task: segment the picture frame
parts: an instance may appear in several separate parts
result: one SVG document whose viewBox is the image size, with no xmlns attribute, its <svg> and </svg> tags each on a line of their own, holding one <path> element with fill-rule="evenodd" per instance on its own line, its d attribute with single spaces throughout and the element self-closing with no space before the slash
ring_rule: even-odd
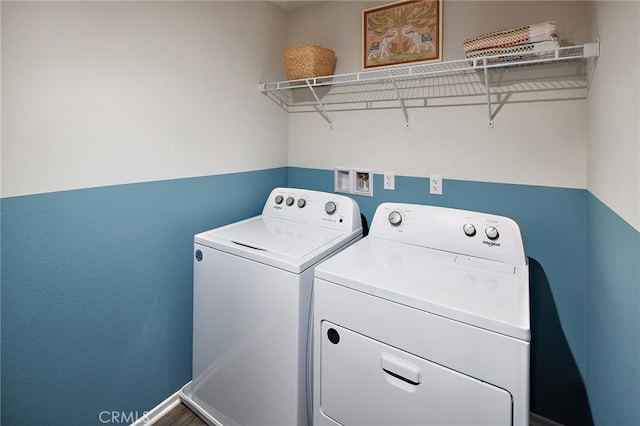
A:
<svg viewBox="0 0 640 426">
<path fill-rule="evenodd" d="M 435 62 L 442 61 L 442 0 L 407 0 L 363 10 L 363 48 L 362 63 L 365 70 L 374 68 L 428 62 Z"/>
</svg>

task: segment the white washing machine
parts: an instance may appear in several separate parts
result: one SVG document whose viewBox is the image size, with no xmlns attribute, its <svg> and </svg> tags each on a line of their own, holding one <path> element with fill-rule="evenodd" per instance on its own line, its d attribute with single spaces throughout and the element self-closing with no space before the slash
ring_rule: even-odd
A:
<svg viewBox="0 0 640 426">
<path fill-rule="evenodd" d="M 195 235 L 194 258 L 193 380 L 180 391 L 181 399 L 209 424 L 234 425 L 306 425 L 308 421 L 308 408 L 311 404 L 307 390 L 307 340 L 314 266 L 362 237 L 361 215 L 356 201 L 344 196 L 301 189 L 279 188 L 271 192 L 261 215 Z"/>
<path fill-rule="evenodd" d="M 314 425 L 395 425 L 479 426 L 528 425 L 529 409 L 529 354 L 530 338 L 528 265 L 519 228 L 511 219 L 481 213 L 421 205 L 384 203 L 376 210 L 368 236 L 320 265 L 315 270 L 314 293 Z"/>
</svg>

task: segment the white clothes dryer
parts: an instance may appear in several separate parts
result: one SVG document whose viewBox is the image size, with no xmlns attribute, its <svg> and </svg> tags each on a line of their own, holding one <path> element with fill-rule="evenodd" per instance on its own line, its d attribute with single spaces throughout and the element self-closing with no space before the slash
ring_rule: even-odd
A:
<svg viewBox="0 0 640 426">
<path fill-rule="evenodd" d="M 356 202 L 345 196 L 300 189 L 276 188 L 268 197 L 261 215 L 195 235 L 194 256 L 193 378 L 180 392 L 181 399 L 210 425 L 306 425 L 308 421 L 308 408 L 311 404 L 307 390 L 307 341 L 314 265 L 363 237 L 360 212 Z"/>
<path fill-rule="evenodd" d="M 313 417 L 315 426 L 394 425 L 480 426 L 529 425 L 529 352 L 530 338 L 528 264 L 519 228 L 513 220 L 501 216 L 430 206 L 384 203 L 376 210 L 368 236 L 320 265 L 315 269 L 314 292 L 314 397 Z"/>
</svg>

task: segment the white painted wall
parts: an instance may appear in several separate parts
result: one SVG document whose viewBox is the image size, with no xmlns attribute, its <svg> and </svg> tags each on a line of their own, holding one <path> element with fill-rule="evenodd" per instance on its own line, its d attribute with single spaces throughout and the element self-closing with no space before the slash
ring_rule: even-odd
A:
<svg viewBox="0 0 640 426">
<path fill-rule="evenodd" d="M 508 104 L 497 113 L 494 129 L 488 129 L 486 106 L 436 107 L 410 110 L 410 129 L 405 129 L 400 110 L 333 112 L 334 130 L 330 130 L 324 120 L 317 114 L 291 114 L 289 121 L 289 164 L 293 166 L 330 169 L 336 166 L 353 166 L 373 169 L 377 173 L 388 171 L 411 176 L 427 176 L 434 173 L 442 174 L 444 178 L 578 188 L 586 188 L 586 100 Z M 444 1 L 443 52 L 445 61 L 463 58 L 462 44 L 465 38 L 504 28 L 555 20 L 562 44 L 581 44 L 592 41 L 588 37 L 588 2 L 458 1 Z M 313 43 L 334 49 L 338 58 L 336 72 L 343 73 L 361 70 L 361 10 L 386 2 L 328 2 L 289 13 L 288 41 L 290 45 Z"/>
<path fill-rule="evenodd" d="M 445 178 L 587 188 L 631 224 L 640 230 L 639 65 L 637 40 L 640 20 L 637 1 L 566 2 L 444 1 L 444 59 L 462 58 L 462 41 L 469 36 L 516 25 L 555 20 L 562 43 L 585 43 L 600 35 L 602 48 L 588 101 L 570 101 L 506 105 L 497 115 L 495 129 L 487 129 L 484 105 L 410 109 L 411 129 L 405 129 L 399 110 L 334 113 L 335 129 L 330 131 L 318 114 L 286 114 L 256 90 L 256 82 L 284 79 L 281 48 L 311 42 L 333 48 L 338 56 L 337 73 L 360 70 L 361 10 L 388 2 L 347 1 L 322 3 L 288 13 L 267 2 L 2 2 L 2 99 L 1 195 L 10 196 L 124 183 L 205 175 L 288 165 L 330 169 L 337 165 L 362 167 L 418 177 L 440 172 Z M 592 6 L 594 19 L 589 30 L 587 15 Z"/>
<path fill-rule="evenodd" d="M 588 1 L 562 1 L 444 0 L 443 9 L 443 50 L 444 60 L 452 60 L 465 58 L 462 47 L 465 38 L 501 29 L 550 21 L 555 21 L 559 38 L 562 45 L 570 44 L 579 44 L 590 41 L 587 23 Z M 288 42 L 290 46 L 302 44 L 318 44 L 336 50 L 337 62 L 336 73 L 347 73 L 361 70 L 362 10 L 393 2 L 386 1 L 373 1 L 329 0 L 291 11 L 288 17 Z"/>
<path fill-rule="evenodd" d="M 604 1 L 594 3 L 593 35 L 601 38 L 601 52 L 588 100 L 588 190 L 615 211 L 626 221 L 640 231 L 640 46 L 640 1 Z"/>
<path fill-rule="evenodd" d="M 2 82 L 1 78 L 3 69 L 2 62 L 1 45 L 2 47 L 2 21 L 3 23 L 2 16 L 2 5 L 0 2 L 0 199 L 2 196 L 2 146 L 3 134 L 2 136 L 4 126 L 1 124 L 3 123 L 2 118 L 2 104 L 1 100 L 2 96 Z M 1 215 L 1 209 L 0 212 Z"/>
<path fill-rule="evenodd" d="M 206 175 L 287 166 L 287 115 L 258 91 L 258 82 L 278 79 L 282 70 L 281 49 L 286 47 L 286 12 L 268 2 L 20 2 L 2 1 L 2 193 L 4 197 L 61 190 Z"/>
</svg>

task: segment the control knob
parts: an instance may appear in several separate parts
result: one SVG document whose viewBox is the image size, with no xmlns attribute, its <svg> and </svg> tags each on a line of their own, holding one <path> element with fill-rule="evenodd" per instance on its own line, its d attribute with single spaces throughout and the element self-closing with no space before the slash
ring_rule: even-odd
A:
<svg viewBox="0 0 640 426">
<path fill-rule="evenodd" d="M 336 202 L 330 201 L 325 204 L 325 212 L 330 215 L 334 214 L 336 212 L 337 208 L 337 207 L 335 203 Z"/>
<path fill-rule="evenodd" d="M 476 235 L 476 230 L 475 226 L 471 223 L 467 223 L 463 226 L 463 230 L 466 236 L 467 235 L 468 237 L 472 237 Z"/>
<path fill-rule="evenodd" d="M 277 195 L 275 199 L 275 203 L 279 205 L 280 204 L 283 202 L 283 196 L 281 195 Z"/>
<path fill-rule="evenodd" d="M 402 222 L 403 219 L 401 214 L 397 211 L 393 211 L 389 214 L 388 219 L 389 221 L 392 226 L 399 226 Z"/>
<path fill-rule="evenodd" d="M 494 240 L 498 239 L 499 235 L 498 229 L 493 226 L 490 226 L 485 229 L 485 233 L 488 239 L 493 240 Z"/>
<path fill-rule="evenodd" d="M 288 206 L 292 206 L 294 203 L 294 198 L 292 197 L 287 197 L 286 201 L 286 205 Z"/>
<path fill-rule="evenodd" d="M 297 201 L 297 205 L 300 209 L 301 208 L 305 207 L 306 204 L 306 200 L 302 198 Z"/>
</svg>

